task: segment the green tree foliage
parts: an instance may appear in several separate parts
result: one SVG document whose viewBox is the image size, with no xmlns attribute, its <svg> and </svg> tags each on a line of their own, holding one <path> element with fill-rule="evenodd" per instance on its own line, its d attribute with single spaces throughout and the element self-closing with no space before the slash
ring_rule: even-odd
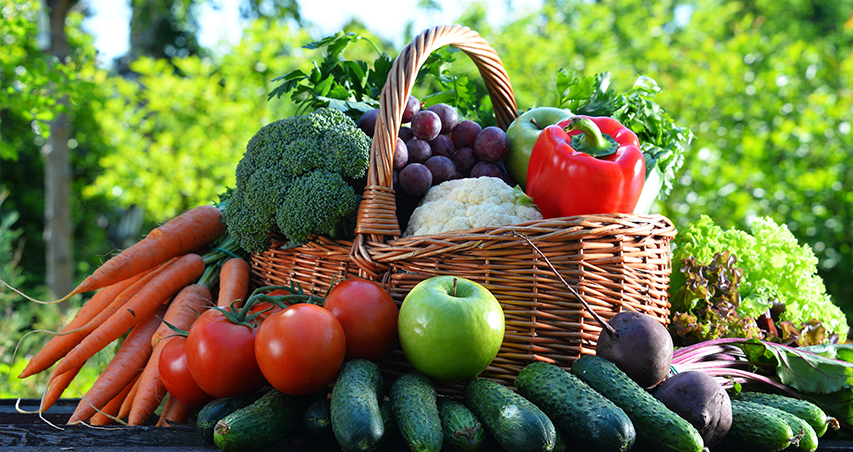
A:
<svg viewBox="0 0 853 452">
<path fill-rule="evenodd" d="M 124 207 L 135 204 L 143 207 L 149 218 L 161 223 L 189 208 L 214 201 L 226 186 L 233 186 L 235 168 L 243 153 L 248 140 L 263 125 L 291 114 L 293 110 L 289 105 L 267 102 L 266 95 L 272 88 L 271 80 L 296 62 L 291 54 L 309 37 L 293 27 L 272 24 L 268 28 L 257 21 L 255 26 L 245 31 L 242 41 L 220 60 L 196 56 L 168 60 L 141 58 L 130 65 L 137 77 L 132 79 L 108 78 L 111 94 L 98 108 L 97 115 L 103 140 L 115 150 L 99 161 L 105 171 L 83 192 L 84 196 L 103 196 Z"/>
</svg>

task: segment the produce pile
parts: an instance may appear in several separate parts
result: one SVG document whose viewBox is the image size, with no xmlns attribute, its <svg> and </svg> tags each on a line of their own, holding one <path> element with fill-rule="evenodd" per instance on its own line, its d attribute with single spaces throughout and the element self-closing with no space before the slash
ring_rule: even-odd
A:
<svg viewBox="0 0 853 452">
<path fill-rule="evenodd" d="M 602 328 L 593 355 L 583 355 L 567 370 L 541 360 L 525 365 L 510 388 L 481 376 L 497 355 L 507 332 L 503 307 L 485 286 L 449 272 L 420 281 L 398 306 L 381 282 L 341 275 L 325 293 L 308 293 L 298 284 L 255 287 L 249 255 L 270 249 L 273 235 L 284 238 L 284 248 L 298 247 L 319 236 L 345 241 L 354 238 L 355 216 L 364 188 L 378 112 L 376 99 L 391 62 L 384 53 L 371 64 L 346 60 L 341 53 L 359 36 L 339 34 L 306 46 L 325 50 L 325 59 L 308 74 L 296 71 L 282 77 L 282 86 L 271 95 L 289 94 L 301 113 L 266 124 L 255 133 L 236 169 L 236 182 L 215 205 L 197 206 L 150 232 L 144 239 L 107 261 L 67 296 L 95 292 L 73 320 L 30 360 L 20 379 L 52 369 L 39 412 L 52 406 L 89 358 L 112 343 L 120 344 L 113 359 L 69 419 L 68 423 L 143 425 L 155 417 L 162 426 L 194 422 L 202 439 L 224 451 L 257 451 L 299 435 L 318 447 L 348 450 L 478 451 L 646 450 L 684 452 L 710 450 L 813 451 L 828 429 L 853 428 L 853 351 L 845 344 L 846 320 L 822 289 L 809 248 L 799 246 L 787 230 L 762 218 L 751 233 L 721 230 L 705 217 L 675 239 L 671 321 L 668 326 L 646 314 L 626 310 L 605 321 L 568 282 L 529 238 L 526 242 Z M 440 51 L 420 71 L 435 78 L 421 83 L 438 91 L 420 98 L 408 95 L 393 157 L 393 182 L 399 226 L 405 236 L 428 235 L 580 215 L 609 213 L 642 214 L 668 193 L 691 135 L 653 101 L 658 85 L 643 76 L 624 94 L 609 89 L 609 74 L 580 78 L 565 70 L 557 73 L 560 106 L 529 108 L 505 130 L 495 126 L 477 86 L 447 70 L 456 54 Z M 399 346 L 413 371 L 390 379 L 379 363 Z M 441 393 L 438 385 L 458 385 L 461 394 Z"/>
</svg>

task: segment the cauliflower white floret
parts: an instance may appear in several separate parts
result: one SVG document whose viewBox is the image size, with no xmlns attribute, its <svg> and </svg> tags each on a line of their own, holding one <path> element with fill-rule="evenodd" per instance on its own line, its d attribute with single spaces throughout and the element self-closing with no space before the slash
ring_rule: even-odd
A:
<svg viewBox="0 0 853 452">
<path fill-rule="evenodd" d="M 480 177 L 450 180 L 430 188 L 411 216 L 404 236 L 429 235 L 449 231 L 507 225 L 542 219 L 541 213 L 530 198 L 518 187 L 512 188 L 501 179 L 494 177 Z"/>
</svg>

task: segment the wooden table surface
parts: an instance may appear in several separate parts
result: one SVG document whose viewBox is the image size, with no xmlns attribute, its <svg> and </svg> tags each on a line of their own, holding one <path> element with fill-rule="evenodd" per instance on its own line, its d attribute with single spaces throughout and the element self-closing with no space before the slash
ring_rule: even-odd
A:
<svg viewBox="0 0 853 452">
<path fill-rule="evenodd" d="M 77 405 L 78 400 L 62 399 L 40 418 L 37 414 L 25 414 L 18 411 L 15 400 L 0 400 L 0 451 L 34 452 L 67 450 L 77 452 L 103 452 L 119 450 L 123 452 L 184 452 L 219 451 L 215 446 L 209 445 L 200 439 L 194 424 L 184 424 L 171 427 L 155 427 L 156 419 L 152 419 L 145 426 L 127 427 L 119 426 L 96 428 L 79 425 L 69 426 L 64 424 Z M 294 436 L 273 447 L 265 450 L 269 452 L 336 452 L 340 449 L 319 448 L 307 442 L 304 438 Z M 853 439 L 847 435 L 843 438 L 836 434 L 828 433 L 821 439 L 817 452 L 853 451 Z M 22 400 L 18 407 L 24 411 L 34 411 L 38 405 L 38 400 Z"/>
</svg>

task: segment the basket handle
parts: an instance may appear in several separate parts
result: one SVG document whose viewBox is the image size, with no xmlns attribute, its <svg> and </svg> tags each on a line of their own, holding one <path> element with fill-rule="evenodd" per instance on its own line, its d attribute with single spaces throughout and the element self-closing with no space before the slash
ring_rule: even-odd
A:
<svg viewBox="0 0 853 452">
<path fill-rule="evenodd" d="M 356 238 L 351 255 L 364 269 L 364 264 L 374 265 L 365 247 L 365 235 L 374 242 L 384 242 L 386 237 L 397 237 L 401 235 L 396 215 L 396 202 L 392 184 L 393 154 L 402 120 L 402 114 L 420 68 L 432 52 L 449 44 L 460 49 L 472 59 L 484 81 L 493 105 L 497 125 L 505 130 L 518 115 L 517 107 L 507 72 L 495 51 L 477 32 L 460 25 L 438 26 L 423 31 L 406 46 L 395 60 L 381 93 L 379 113 L 373 138 L 366 185 L 356 220 Z"/>
</svg>

